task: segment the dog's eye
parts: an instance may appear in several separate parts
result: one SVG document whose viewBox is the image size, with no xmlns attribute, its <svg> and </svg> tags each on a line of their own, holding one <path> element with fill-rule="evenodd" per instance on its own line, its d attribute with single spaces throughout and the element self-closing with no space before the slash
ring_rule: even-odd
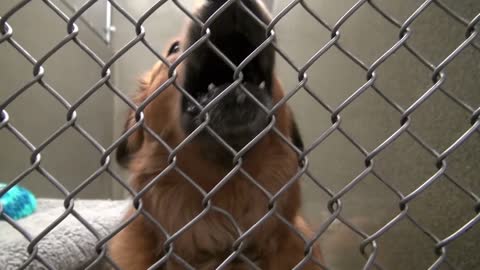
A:
<svg viewBox="0 0 480 270">
<path fill-rule="evenodd" d="M 175 41 L 171 46 L 169 50 L 168 51 L 168 56 L 174 53 L 177 53 L 178 52 L 180 48 L 180 44 L 179 41 Z"/>
</svg>

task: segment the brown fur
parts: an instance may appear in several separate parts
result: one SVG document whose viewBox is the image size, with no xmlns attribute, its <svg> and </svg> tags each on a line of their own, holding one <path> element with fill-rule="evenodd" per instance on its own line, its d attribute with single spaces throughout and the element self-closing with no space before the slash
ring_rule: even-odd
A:
<svg viewBox="0 0 480 270">
<path fill-rule="evenodd" d="M 221 213 L 211 210 L 205 216 L 184 232 L 174 242 L 174 252 L 198 270 L 214 269 L 232 253 L 232 245 L 239 236 L 230 221 Z M 172 170 L 157 181 L 141 198 L 145 208 L 158 222 L 162 224 L 170 235 L 175 233 L 204 210 L 202 203 L 203 195 L 177 172 Z M 246 239 L 246 246 L 243 253 L 258 265 L 261 269 L 272 270 L 293 269 L 304 257 L 304 242 L 273 214 Z M 276 193 L 298 172 L 298 158 L 294 151 L 277 135 L 271 132 L 261 140 L 243 158 L 242 168 L 246 171 L 261 185 L 272 194 Z M 139 270 L 147 269 L 164 255 L 163 249 L 164 235 L 150 222 L 140 214 L 135 220 L 112 239 L 109 253 L 117 265 L 126 270 Z M 268 198 L 241 173 L 237 173 L 212 198 L 212 205 L 229 212 L 237 222 L 243 232 L 249 229 L 268 213 Z M 159 173 L 168 166 L 167 160 L 169 152 L 145 130 L 140 129 L 131 135 L 122 150 L 130 156 L 127 164 L 132 177 L 131 185 L 137 192 L 143 189 Z M 169 86 L 153 100 L 144 110 L 145 124 L 173 148 L 187 137 L 180 124 L 181 106 L 181 93 L 173 86 Z M 199 142 L 194 141 L 185 146 L 176 156 L 176 165 L 208 193 L 231 169 L 204 158 L 201 153 L 205 150 Z M 297 180 L 276 202 L 276 211 L 294 226 L 310 240 L 311 234 L 303 218 L 299 216 L 300 200 L 300 187 Z M 140 103 L 148 97 L 167 80 L 168 67 L 158 62 L 146 76 L 134 101 Z M 293 116 L 287 105 L 283 105 L 276 112 L 276 127 L 288 138 L 292 138 Z M 274 103 L 278 102 L 284 95 L 280 82 L 275 78 L 272 92 Z M 225 269 L 233 270 L 251 269 L 238 258 Z M 169 270 L 184 269 L 172 257 L 161 269 Z M 135 122 L 132 111 L 126 125 L 130 128 Z M 321 268 L 309 262 L 304 269 L 312 270 Z M 317 261 L 321 257 L 319 249 L 315 245 L 314 255 Z M 136 211 L 132 207 L 124 218 L 130 218 Z M 178 70 L 180 83 L 182 79 L 182 65 Z M 173 62 L 178 55 L 174 54 L 168 58 Z"/>
</svg>

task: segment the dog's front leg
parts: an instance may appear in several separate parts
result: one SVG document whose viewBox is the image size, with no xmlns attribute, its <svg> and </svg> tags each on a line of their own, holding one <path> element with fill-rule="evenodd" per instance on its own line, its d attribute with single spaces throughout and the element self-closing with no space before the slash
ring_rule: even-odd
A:
<svg viewBox="0 0 480 270">
<path fill-rule="evenodd" d="M 294 269 L 305 257 L 305 241 L 286 228 L 278 241 L 279 245 L 276 251 L 269 254 L 261 267 L 262 269 L 269 270 L 287 270 Z M 317 264 L 318 262 L 323 263 L 323 260 L 320 248 L 318 244 L 314 244 L 312 248 L 312 257 L 298 269 L 309 270 L 322 270 L 323 268 Z M 302 217 L 297 216 L 293 224 L 298 231 L 309 239 L 313 236 L 311 231 Z"/>
<path fill-rule="evenodd" d="M 149 224 L 141 214 L 131 223 L 112 238 L 110 245 L 109 255 L 118 267 L 123 270 L 145 270 L 155 263 L 157 257 L 156 254 L 158 241 L 157 237 Z M 130 209 L 125 217 L 127 218 L 134 214 L 134 210 Z"/>
</svg>

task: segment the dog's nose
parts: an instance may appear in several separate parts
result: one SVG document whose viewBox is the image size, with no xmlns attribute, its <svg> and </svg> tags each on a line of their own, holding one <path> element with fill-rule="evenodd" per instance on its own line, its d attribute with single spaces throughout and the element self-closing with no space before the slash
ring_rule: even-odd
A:
<svg viewBox="0 0 480 270">
<path fill-rule="evenodd" d="M 198 10 L 197 14 L 200 21 L 205 22 L 213 17 L 207 28 L 211 31 L 207 39 L 217 48 L 214 50 L 205 44 L 200 45 L 191 51 L 184 63 L 184 87 L 186 91 L 196 97 L 204 96 L 207 90 L 217 92 L 223 83 L 231 83 L 235 73 L 230 64 L 238 66 L 242 63 L 259 47 L 268 39 L 270 39 L 265 26 L 270 24 L 271 19 L 260 0 L 241 0 L 235 1 L 222 9 L 227 0 L 210 0 Z M 269 89 L 271 85 L 271 77 L 275 61 L 275 52 L 272 45 L 268 45 L 248 61 L 242 68 L 244 83 L 251 83 L 255 84 L 246 88 L 252 91 L 260 89 Z M 204 34 L 200 25 L 193 23 L 187 27 L 184 48 L 191 48 Z M 245 103 L 245 95 L 238 93 L 238 103 Z M 223 55 L 217 54 L 219 50 Z M 261 85 L 262 80 L 266 82 Z"/>
</svg>

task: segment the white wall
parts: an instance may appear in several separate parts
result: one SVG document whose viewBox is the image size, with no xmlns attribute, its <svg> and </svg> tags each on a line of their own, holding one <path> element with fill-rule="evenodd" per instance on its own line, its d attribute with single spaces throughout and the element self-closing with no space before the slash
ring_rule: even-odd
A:
<svg viewBox="0 0 480 270">
<path fill-rule="evenodd" d="M 42 158 L 41 165 L 70 191 L 76 187 L 100 167 L 100 153 L 73 129 L 69 129 L 41 152 Z M 29 141 L 37 147 L 66 122 L 67 110 L 39 85 L 35 84 L 26 91 L 6 108 L 13 126 L 23 133 Z M 72 104 L 101 78 L 100 67 L 74 44 L 70 42 L 47 60 L 43 66 L 45 70 L 44 81 L 50 85 L 71 104 Z M 8 20 L 13 30 L 13 38 L 38 60 L 67 35 L 67 25 L 41 1 L 32 1 Z M 112 96 L 107 88 L 103 87 L 82 105 L 77 110 L 78 122 L 105 147 L 111 145 L 113 111 Z M 22 86 L 33 79 L 33 66 L 12 48 L 6 41 L 0 45 L 0 103 Z M 30 166 L 30 152 L 4 128 L 0 132 L 0 182 L 9 182 Z M 63 197 L 63 195 L 39 173 L 33 172 L 20 183 L 29 188 L 39 197 Z M 102 175 L 78 195 L 84 198 L 103 198 L 112 196 L 111 179 L 105 175 Z M 95 35 L 79 21 L 80 38 L 104 60 L 111 56 L 111 50 Z M 0 1 L 0 14 L 3 14 L 19 1 Z M 60 3 L 56 2 L 63 11 L 70 12 Z"/>
<path fill-rule="evenodd" d="M 451 183 L 443 178 L 409 205 L 411 215 L 441 238 L 449 235 L 475 215 L 473 210 L 474 202 Z M 435 159 L 408 136 L 403 135 L 376 158 L 374 168 L 385 180 L 407 195 L 436 172 Z M 373 149 L 399 128 L 401 115 L 370 89 L 369 89 L 341 113 L 342 121 L 341 126 L 369 151 Z M 369 175 L 342 199 L 343 205 L 342 215 L 365 232 L 371 235 L 399 213 L 398 198 L 374 176 Z M 440 153 L 470 127 L 469 119 L 470 115 L 442 94 L 437 93 L 412 115 L 412 129 Z M 399 31 L 366 4 L 351 17 L 340 30 L 340 43 L 368 65 L 380 56 L 398 40 Z M 334 108 L 366 82 L 366 73 L 336 49 L 332 48 L 307 71 L 311 89 L 326 103 Z M 336 132 L 310 154 L 310 169 L 322 184 L 335 192 L 339 191 L 365 168 L 363 157 L 340 132 Z M 378 79 L 375 83 L 384 94 L 406 108 L 431 85 L 431 71 L 423 66 L 404 49 L 401 49 L 377 70 Z M 434 261 L 433 242 L 406 220 L 378 240 L 380 260 L 387 269 L 425 269 Z M 433 5 L 412 24 L 413 35 L 408 43 L 418 48 L 423 55 L 437 64 L 464 39 L 465 28 Z M 298 5 L 276 25 L 280 47 L 287 52 L 297 66 L 301 66 L 329 40 L 331 34 Z M 444 86 L 476 109 L 480 104 L 480 95 L 478 91 L 480 66 L 480 53 L 469 47 L 447 69 L 447 80 Z M 357 250 L 362 239 L 337 221 L 320 239 L 329 264 L 334 269 L 360 269 L 365 261 Z M 331 125 L 330 115 L 302 90 L 291 101 L 304 137 L 308 145 Z M 448 160 L 449 173 L 462 184 L 479 194 L 477 161 L 480 156 L 480 139 L 475 135 L 467 144 L 452 155 Z M 460 269 L 474 269 L 480 262 L 474 250 L 480 249 L 480 231 L 478 227 L 462 238 L 448 250 L 449 258 Z M 313 223 L 319 225 L 327 219 L 326 205 L 329 197 L 304 176 L 305 211 Z M 331 26 L 357 1 L 312 1 L 304 1 Z M 423 1 L 391 1 L 373 1 L 403 22 Z M 480 1 L 447 1 L 448 5 L 470 19 L 480 12 Z M 297 83 L 297 74 L 283 61 L 278 62 L 278 71 L 287 89 L 293 89 Z M 279 13 L 291 0 L 276 0 L 274 13 Z"/>
<path fill-rule="evenodd" d="M 440 237 L 445 237 L 474 215 L 473 202 L 443 177 L 410 205 L 409 214 Z M 389 183 L 406 195 L 436 172 L 435 159 L 407 136 L 403 136 L 376 158 L 375 169 Z M 370 152 L 399 127 L 400 115 L 369 89 L 341 113 L 343 127 Z M 369 176 L 343 198 L 343 216 L 370 235 L 399 213 L 398 198 L 373 176 Z M 366 4 L 341 27 L 340 43 L 369 65 L 398 40 L 398 29 L 389 24 Z M 337 106 L 364 82 L 366 73 L 347 58 L 337 49 L 333 48 L 318 60 L 308 71 L 310 88 L 331 107 Z M 442 151 L 469 127 L 469 114 L 438 92 L 412 115 L 412 128 L 438 151 Z M 310 169 L 323 185 L 337 192 L 364 169 L 364 157 L 340 133 L 336 132 L 310 154 Z M 377 85 L 383 93 L 404 107 L 408 106 L 431 85 L 431 73 L 403 48 L 377 69 Z M 380 251 L 378 259 L 389 269 L 424 269 L 435 260 L 432 242 L 408 221 L 403 221 L 378 241 Z M 99 155 L 74 132 L 69 132 L 44 150 L 44 165 L 71 190 L 99 167 Z M 37 145 L 65 121 L 65 111 L 39 87 L 35 86 L 8 108 L 13 124 Z M 73 45 L 68 45 L 46 63 L 46 80 L 72 103 L 99 78 L 99 68 Z M 465 28 L 447 16 L 439 8 L 432 6 L 412 25 L 413 35 L 409 42 L 436 64 L 462 41 Z M 38 58 L 66 34 L 65 25 L 39 1 L 33 1 L 11 20 L 16 39 Z M 280 45 L 299 67 L 329 40 L 330 33 L 309 16 L 301 7 L 295 7 L 276 27 Z M 78 110 L 80 123 L 106 147 L 121 134 L 126 107 L 106 89 L 102 90 Z M 446 70 L 448 78 L 444 86 L 473 107 L 480 106 L 479 84 L 480 52 L 468 48 Z M 320 239 L 329 266 L 333 269 L 360 269 L 365 261 L 357 250 L 362 239 L 337 222 Z M 331 125 L 330 115 L 302 90 L 292 98 L 291 103 L 307 146 Z M 138 44 L 118 60 L 114 67 L 114 83 L 128 95 L 135 90 L 138 78 L 157 60 L 142 44 Z M 477 133 L 467 144 L 456 151 L 449 160 L 448 172 L 463 185 L 480 195 L 479 167 L 480 143 Z M 169 0 L 145 22 L 148 40 L 156 50 L 162 51 L 167 41 L 177 34 L 186 18 Z M 31 67 L 5 43 L 0 46 L 1 82 L 0 101 L 31 78 Z M 2 129 L 0 133 L 0 181 L 8 181 L 28 166 L 29 153 L 9 134 Z M 114 10 L 114 23 L 116 27 L 111 48 L 107 48 L 99 39 L 87 31 L 81 31 L 82 39 L 105 60 L 135 37 L 134 28 L 123 16 Z M 480 230 L 478 226 L 449 248 L 449 260 L 460 269 L 476 269 L 480 263 L 478 257 Z M 304 211 L 311 223 L 318 227 L 329 216 L 326 207 L 329 197 L 304 176 Z M 327 1 L 311 0 L 306 2 L 332 26 L 356 1 Z M 122 197 L 124 191 L 108 177 L 103 176 L 80 195 L 87 198 Z M 423 1 L 418 0 L 378 1 L 379 5 L 402 21 Z M 40 196 L 61 196 L 36 173 L 21 182 Z M 153 4 L 152 0 L 118 0 L 119 4 L 137 19 Z M 459 13 L 471 18 L 480 11 L 480 2 L 476 0 L 451 1 L 447 3 Z M 286 89 L 293 89 L 297 82 L 297 74 L 278 57 L 277 71 Z M 273 14 L 278 14 L 290 0 L 276 0 Z M 7 10 L 12 3 L 3 1 L 0 5 L 0 14 Z M 180 1 L 189 8 L 196 0 Z"/>
</svg>

